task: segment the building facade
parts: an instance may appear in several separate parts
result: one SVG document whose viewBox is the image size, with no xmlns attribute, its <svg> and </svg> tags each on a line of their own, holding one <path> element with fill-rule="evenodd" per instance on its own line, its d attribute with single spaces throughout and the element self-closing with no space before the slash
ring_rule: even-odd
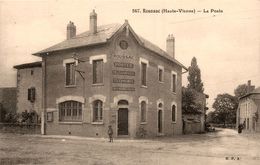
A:
<svg viewBox="0 0 260 165">
<path fill-rule="evenodd" d="M 43 108 L 46 112 L 46 134 L 67 134 L 98 137 L 106 137 L 108 126 L 111 125 L 114 131 L 114 137 L 118 136 L 137 137 L 140 132 L 145 131 L 148 136 L 169 136 L 182 133 L 181 87 L 182 85 L 182 70 L 186 68 L 174 58 L 174 38 L 170 34 L 167 39 L 167 53 L 155 45 L 135 33 L 127 20 L 123 25 L 115 24 L 97 26 L 97 15 L 94 10 L 90 15 L 90 24 L 89 31 L 76 36 L 76 27 L 72 21 L 67 25 L 67 39 L 64 41 L 51 47 L 36 53 L 34 55 L 42 57 L 43 87 Z"/>
<path fill-rule="evenodd" d="M 251 82 L 249 80 L 248 85 L 248 93 L 245 95 L 239 98 L 239 103 L 237 111 L 237 128 L 239 124 L 243 124 L 244 126 L 244 130 L 250 132 L 260 132 L 260 123 L 259 119 L 260 107 L 260 87 L 254 89 L 254 86 L 251 86 Z"/>
<path fill-rule="evenodd" d="M 15 69 L 17 69 L 17 113 L 21 113 L 26 111 L 29 112 L 36 112 L 36 115 L 37 113 L 39 120 L 42 110 L 42 65 L 41 61 L 37 61 L 39 62 L 28 63 L 14 66 Z"/>
</svg>

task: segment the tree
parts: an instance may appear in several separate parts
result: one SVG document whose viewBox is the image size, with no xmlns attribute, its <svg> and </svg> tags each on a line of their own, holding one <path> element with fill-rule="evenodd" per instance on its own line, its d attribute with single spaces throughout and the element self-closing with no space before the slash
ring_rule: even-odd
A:
<svg viewBox="0 0 260 165">
<path fill-rule="evenodd" d="M 192 89 L 188 88 L 184 88 L 183 86 L 182 91 L 182 111 L 183 109 L 182 113 L 185 114 L 200 114 L 201 112 L 200 110 L 202 109 L 202 105 L 198 103 L 195 102 L 196 91 Z"/>
<path fill-rule="evenodd" d="M 188 69 L 189 74 L 188 75 L 188 86 L 186 87 L 196 90 L 198 92 L 199 92 L 203 93 L 204 91 L 203 84 L 201 78 L 201 72 L 197 64 L 197 59 L 194 57 L 193 57 L 191 62 L 191 66 Z"/>
<path fill-rule="evenodd" d="M 238 85 L 236 89 L 234 91 L 235 96 L 238 98 L 247 94 L 247 85 L 245 84 L 240 84 L 242 85 Z"/>
<path fill-rule="evenodd" d="M 236 120 L 236 110 L 238 105 L 236 97 L 226 93 L 225 94 L 221 94 L 217 95 L 217 99 L 216 97 L 215 100 L 213 104 L 213 108 L 215 109 L 215 115 L 217 121 L 224 124 L 225 127 L 226 123 L 235 124 Z"/>
</svg>

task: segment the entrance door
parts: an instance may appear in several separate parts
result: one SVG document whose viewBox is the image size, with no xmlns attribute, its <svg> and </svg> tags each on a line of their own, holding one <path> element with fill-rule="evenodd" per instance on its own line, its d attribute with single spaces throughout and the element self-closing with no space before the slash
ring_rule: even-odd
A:
<svg viewBox="0 0 260 165">
<path fill-rule="evenodd" d="M 118 135 L 128 135 L 128 109 L 126 108 L 119 108 L 118 113 Z"/>
<path fill-rule="evenodd" d="M 162 110 L 159 110 L 158 113 L 158 132 L 161 133 L 162 133 Z"/>
</svg>

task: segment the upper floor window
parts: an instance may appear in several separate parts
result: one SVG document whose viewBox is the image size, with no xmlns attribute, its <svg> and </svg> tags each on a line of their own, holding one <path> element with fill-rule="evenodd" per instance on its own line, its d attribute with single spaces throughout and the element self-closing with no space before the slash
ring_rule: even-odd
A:
<svg viewBox="0 0 260 165">
<path fill-rule="evenodd" d="M 177 114 L 176 105 L 174 103 L 172 106 L 172 122 L 176 122 Z"/>
<path fill-rule="evenodd" d="M 66 101 L 59 104 L 59 120 L 62 121 L 82 121 L 82 103 L 75 101 Z"/>
<path fill-rule="evenodd" d="M 141 85 L 143 86 L 147 86 L 147 64 L 142 62 L 141 65 Z"/>
<path fill-rule="evenodd" d="M 100 60 L 94 60 L 93 63 L 93 84 L 99 84 L 103 83 L 103 61 L 102 59 Z"/>
<path fill-rule="evenodd" d="M 66 63 L 65 68 L 66 66 L 66 75 L 65 73 L 66 77 L 66 86 L 75 85 L 75 81 L 76 83 L 75 78 L 75 62 L 71 62 L 73 63 Z"/>
<path fill-rule="evenodd" d="M 140 69 L 140 74 L 141 78 L 140 76 L 141 82 L 141 86 L 146 87 L 147 87 L 147 69 L 149 65 L 149 61 L 145 59 L 141 58 L 139 59 Z"/>
<path fill-rule="evenodd" d="M 35 100 L 36 91 L 34 87 L 32 87 L 28 89 L 28 100 L 32 102 L 36 101 Z"/>
<path fill-rule="evenodd" d="M 102 122 L 103 119 L 102 115 L 103 117 L 103 102 L 101 100 L 97 100 L 93 102 L 93 122 Z"/>
<path fill-rule="evenodd" d="M 159 82 L 163 82 L 163 75 L 164 77 L 163 73 L 164 75 L 164 70 L 163 66 L 158 66 L 158 78 Z"/>
<path fill-rule="evenodd" d="M 145 101 L 142 101 L 141 104 L 141 122 L 146 122 L 146 117 L 147 105 Z"/>
<path fill-rule="evenodd" d="M 176 73 L 172 71 L 171 77 L 172 75 L 171 82 L 171 88 L 172 92 L 176 93 L 177 83 L 177 74 Z"/>
</svg>

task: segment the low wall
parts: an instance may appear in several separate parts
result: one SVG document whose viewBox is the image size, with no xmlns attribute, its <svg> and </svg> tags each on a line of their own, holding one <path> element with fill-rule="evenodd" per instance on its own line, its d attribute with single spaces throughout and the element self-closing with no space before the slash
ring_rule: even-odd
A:
<svg viewBox="0 0 260 165">
<path fill-rule="evenodd" d="M 199 122 L 185 122 L 184 127 L 184 134 L 200 133 L 202 132 L 201 127 L 201 123 Z"/>
<path fill-rule="evenodd" d="M 41 134 L 41 125 L 39 124 L 31 124 L 15 123 L 0 123 L 0 132 L 3 133 L 13 133 L 30 134 Z"/>
</svg>

